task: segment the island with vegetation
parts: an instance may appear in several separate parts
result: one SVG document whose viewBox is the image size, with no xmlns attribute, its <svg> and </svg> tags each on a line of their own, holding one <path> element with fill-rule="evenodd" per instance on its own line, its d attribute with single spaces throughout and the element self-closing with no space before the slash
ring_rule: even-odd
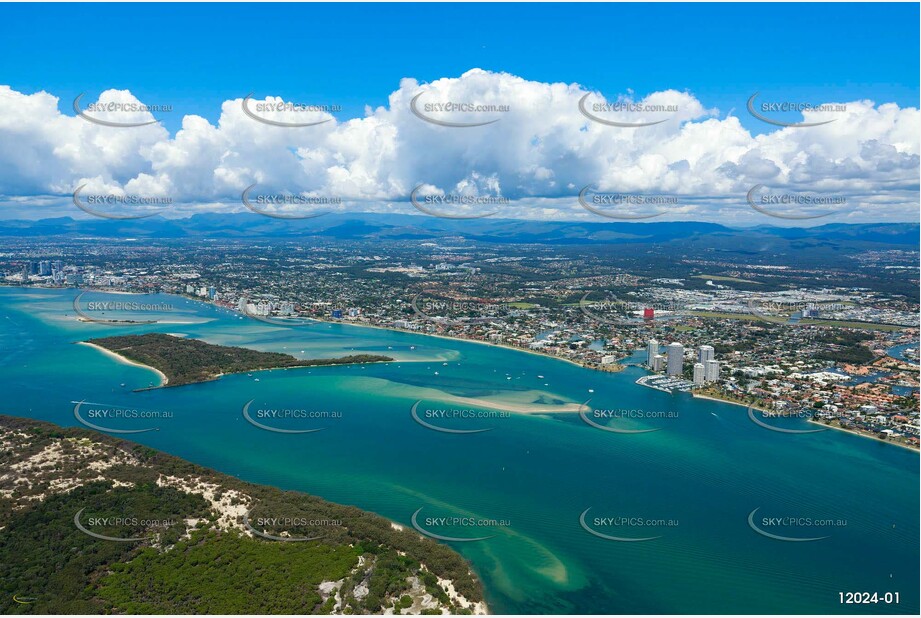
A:
<svg viewBox="0 0 921 618">
<path fill-rule="evenodd" d="M 300 359 L 285 353 L 259 351 L 241 347 L 210 344 L 200 340 L 160 333 L 149 333 L 141 335 L 114 336 L 92 339 L 86 343 L 106 350 L 131 362 L 153 368 L 162 374 L 164 385 L 177 386 L 214 380 L 222 375 L 269 369 L 372 363 L 393 361 L 389 356 L 361 354 L 336 358 Z"/>
<path fill-rule="evenodd" d="M 80 428 L 64 428 L 45 422 L 0 415 L 0 612 L 6 614 L 486 614 L 481 584 L 467 562 L 452 549 L 377 515 L 298 492 L 247 483 L 138 444 Z"/>
</svg>

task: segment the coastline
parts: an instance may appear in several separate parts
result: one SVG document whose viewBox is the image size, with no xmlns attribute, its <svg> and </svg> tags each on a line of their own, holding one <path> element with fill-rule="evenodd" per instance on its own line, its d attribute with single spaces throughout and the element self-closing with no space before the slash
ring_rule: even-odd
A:
<svg viewBox="0 0 921 618">
<path fill-rule="evenodd" d="M 281 370 L 314 369 L 325 367 L 331 367 L 378 364 L 393 362 L 393 360 L 384 361 L 356 362 L 312 365 L 296 366 L 279 366 L 244 370 L 226 373 L 222 372 L 205 379 L 189 382 L 168 384 L 168 379 L 164 376 L 165 382 L 156 386 L 151 386 L 134 389 L 134 392 L 139 392 L 153 390 L 161 388 L 175 388 L 183 386 L 213 382 L 218 380 L 225 375 L 238 375 L 270 371 Z M 162 374 L 163 373 L 153 367 L 134 362 L 133 360 L 128 362 L 137 366 L 148 368 Z"/>
<path fill-rule="evenodd" d="M 318 324 L 334 324 L 360 328 L 368 328 L 427 337 L 431 337 L 453 341 L 466 342 L 493 347 L 497 347 L 565 362 L 583 368 L 591 370 L 615 373 L 625 370 L 626 365 L 616 364 L 617 369 L 601 369 L 570 359 L 533 350 L 501 343 L 494 343 L 475 339 L 436 334 L 365 323 L 358 323 L 342 320 L 330 320 L 307 316 L 302 318 Z M 181 294 L 165 293 L 165 295 L 172 296 L 189 300 L 228 311 L 234 314 L 249 317 L 244 313 L 194 297 L 185 296 Z M 421 361 L 402 360 L 398 362 L 423 362 Z"/>
<path fill-rule="evenodd" d="M 746 405 L 738 402 L 729 401 L 713 397 L 711 397 L 704 395 L 699 396 L 704 399 L 708 399 L 719 402 L 724 403 L 732 403 L 736 405 Z M 395 330 L 393 329 L 383 329 L 386 330 Z M 445 338 L 451 339 L 451 337 L 447 337 Z M 693 394 L 692 394 L 692 396 L 698 396 Z M 486 342 L 481 342 L 484 343 Z"/>
<path fill-rule="evenodd" d="M 171 475 L 172 470 L 159 468 L 160 464 L 143 464 L 129 455 L 131 447 L 142 444 L 79 426 L 70 427 L 29 417 L 17 416 L 2 413 L 0 417 L 0 430 L 16 430 L 25 425 L 53 427 L 64 433 L 64 437 L 54 434 L 50 440 L 62 440 L 75 439 L 66 435 L 71 433 L 91 442 L 89 449 L 83 448 L 78 452 L 78 456 L 94 451 L 98 453 L 97 447 L 105 448 L 107 457 L 113 456 L 108 447 L 115 447 L 116 456 L 123 465 L 140 467 L 147 466 L 157 473 L 157 487 L 169 486 L 188 494 L 201 495 L 218 514 L 217 526 L 223 530 L 238 530 L 245 535 L 247 531 L 243 524 L 238 523 L 239 515 L 247 510 L 245 506 L 241 508 L 235 500 L 225 500 L 213 490 L 220 488 L 236 499 L 242 498 L 242 504 L 254 500 L 252 490 L 271 492 L 284 495 L 294 494 L 318 499 L 326 507 L 358 510 L 364 515 L 372 515 L 389 524 L 389 528 L 401 533 L 411 534 L 451 550 L 473 571 L 472 562 L 442 542 L 428 539 L 409 526 L 372 511 L 333 501 L 300 489 L 285 489 L 269 484 L 250 481 L 216 470 L 208 468 L 189 460 L 152 447 L 155 452 L 169 460 L 166 465 L 176 462 L 193 468 L 192 473 L 180 477 Z M 435 573 L 439 579 L 438 584 L 453 602 L 472 611 L 472 615 L 487 615 L 491 613 L 485 597 L 485 589 L 478 577 L 482 598 L 478 601 L 469 600 L 455 590 L 455 579 L 442 578 L 442 573 Z M 66 456 L 63 451 L 54 451 L 50 460 L 57 465 L 52 470 L 60 470 Z M 50 495 L 66 494 L 72 487 L 60 483 L 45 491 Z M 19 468 L 20 478 L 28 478 L 29 468 Z M 46 493 L 40 493 L 38 502 L 47 498 Z M 98 471 L 103 472 L 108 469 L 107 465 Z M 426 569 L 425 562 L 421 562 L 422 569 Z"/>
<path fill-rule="evenodd" d="M 301 366 L 286 366 L 268 367 L 228 373 L 219 373 L 202 380 L 170 384 L 167 376 L 157 368 L 133 360 L 96 344 L 81 341 L 76 343 L 94 348 L 100 351 L 121 363 L 148 369 L 158 374 L 161 384 L 131 389 L 135 392 L 139 392 L 213 382 L 226 375 L 238 375 L 279 370 L 315 369 L 325 367 L 377 364 L 397 361 L 379 361 L 367 363 L 342 363 Z M 558 406 L 541 406 L 457 396 L 446 396 L 441 400 L 460 405 L 465 405 L 486 410 L 497 410 L 515 414 L 532 415 L 580 412 L 583 404 L 575 402 Z M 474 342 L 486 345 L 499 345 L 483 342 Z M 382 327 L 371 327 L 386 330 L 395 330 Z M 534 353 L 539 356 L 548 357 L 549 355 Z M 446 339 L 457 339 L 455 338 L 439 336 Z"/>
<path fill-rule="evenodd" d="M 723 403 L 733 405 L 739 406 L 747 408 L 750 407 L 761 412 L 768 412 L 768 411 L 758 407 L 753 406 L 740 402 L 724 399 L 719 398 L 706 395 L 697 394 L 692 392 L 692 397 L 702 399 Z"/>
<path fill-rule="evenodd" d="M 544 358 L 553 359 L 571 364 L 588 370 L 603 371 L 615 373 L 623 370 L 627 366 L 618 364 L 619 369 L 613 370 L 604 370 L 570 359 L 533 350 L 501 343 L 495 343 L 474 339 L 420 332 L 384 326 L 361 323 L 354 323 L 346 321 L 335 321 L 312 318 L 306 318 L 321 324 L 336 324 L 362 328 L 367 328 L 415 335 L 476 344 L 492 347 L 497 347 L 519 352 L 530 354 Z M 399 361 L 403 362 L 414 362 L 412 361 Z"/>
<path fill-rule="evenodd" d="M 807 422 L 815 424 L 825 428 L 831 429 L 845 433 L 869 439 L 882 444 L 887 444 L 899 447 L 917 453 L 921 453 L 920 449 L 904 444 L 888 440 L 882 440 L 875 436 L 874 435 L 844 428 L 839 426 L 830 425 L 817 421 L 811 419 L 807 419 Z"/>
<path fill-rule="evenodd" d="M 453 341 L 458 341 L 501 348 L 565 362 L 589 370 L 613 373 L 617 373 L 626 369 L 626 365 L 615 363 L 610 370 L 593 366 L 574 360 L 533 350 L 501 343 L 495 343 L 468 338 L 420 332 L 392 327 L 362 323 L 356 323 L 340 320 L 336 321 L 310 317 L 304 319 L 321 324 L 336 324 L 362 328 L 367 328 L 438 338 Z M 165 292 L 159 292 L 164 295 L 189 300 L 213 307 L 226 310 L 235 314 L 246 316 L 237 311 L 202 299 L 181 294 Z M 86 287 L 81 289 L 121 295 L 150 295 L 150 293 L 140 293 L 97 289 L 97 288 Z M 199 323 L 194 321 L 186 322 L 158 321 L 157 324 L 180 324 Z M 129 361 L 129 364 L 145 367 L 160 372 L 154 368 Z M 33 286 L 19 286 L 10 286 L 28 290 Z M 414 361 L 404 360 L 398 362 L 416 362 Z M 166 386 L 165 382 L 160 386 Z"/>
<path fill-rule="evenodd" d="M 143 389 L 135 389 L 138 390 L 148 390 L 152 388 L 166 387 L 169 382 L 168 378 L 163 372 L 156 368 L 145 364 L 139 363 L 101 346 L 91 343 L 79 340 L 76 344 L 90 347 L 97 350 L 121 363 L 146 369 L 155 373 L 159 376 L 160 384 L 156 387 L 147 387 Z"/>
<path fill-rule="evenodd" d="M 514 414 L 533 415 L 565 413 L 575 413 L 581 411 L 583 404 L 575 402 L 553 407 L 521 404 L 469 397 L 449 395 L 438 399 L 440 401 L 492 411 L 497 410 Z M 341 364 L 310 366 L 274 367 L 227 373 L 221 373 L 204 380 L 179 384 L 164 384 L 133 389 L 134 392 L 140 392 L 154 390 L 162 388 L 177 388 L 183 386 L 197 384 L 203 384 L 216 381 L 225 376 L 239 375 L 280 370 L 281 371 L 312 369 L 327 367 L 332 367 L 373 364 L 379 363 L 343 363 Z M 152 367 L 131 362 L 131 364 L 152 369 Z M 381 363 L 394 361 L 381 361 Z"/>
<path fill-rule="evenodd" d="M 804 419 L 808 422 L 826 428 L 835 430 L 865 438 L 871 439 L 877 442 L 897 446 L 917 453 L 921 452 L 918 448 L 889 440 L 882 440 L 871 434 L 866 433 L 844 428 L 839 426 L 830 425 L 811 419 Z M 748 408 L 748 404 L 741 403 L 704 395 L 700 395 L 692 393 L 692 397 L 740 406 Z M 752 406 L 753 409 L 763 412 L 767 412 L 766 410 Z"/>
</svg>

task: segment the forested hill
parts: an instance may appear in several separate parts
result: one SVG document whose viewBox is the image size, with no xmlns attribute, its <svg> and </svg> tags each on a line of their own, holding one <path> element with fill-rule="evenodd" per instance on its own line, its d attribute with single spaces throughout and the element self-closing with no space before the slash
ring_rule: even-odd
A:
<svg viewBox="0 0 921 618">
<path fill-rule="evenodd" d="M 28 419 L 0 415 L 0 611 L 4 614 L 93 614 L 112 613 L 249 614 L 384 613 L 485 613 L 481 585 L 467 563 L 455 551 L 376 515 L 300 493 L 247 483 L 137 444 L 79 428 L 67 428 Z"/>
</svg>

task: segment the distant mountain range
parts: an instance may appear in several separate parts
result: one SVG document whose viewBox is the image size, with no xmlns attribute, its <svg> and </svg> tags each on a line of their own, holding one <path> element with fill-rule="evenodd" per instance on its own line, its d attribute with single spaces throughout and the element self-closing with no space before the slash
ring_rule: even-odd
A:
<svg viewBox="0 0 921 618">
<path fill-rule="evenodd" d="M 453 220 L 421 216 L 384 214 L 331 214 L 311 219 L 281 220 L 248 213 L 234 214 L 201 214 L 182 219 L 168 219 L 158 216 L 139 220 L 75 219 L 64 217 L 39 220 L 0 220 L 0 237 L 77 237 L 178 239 L 199 237 L 218 238 L 292 238 L 310 236 L 346 240 L 424 240 L 460 236 L 473 241 L 504 243 L 579 244 L 662 243 L 673 241 L 705 241 L 714 245 L 731 244 L 740 239 L 759 239 L 766 242 L 777 241 L 784 245 L 801 241 L 808 243 L 837 242 L 895 245 L 918 248 L 920 229 L 918 223 L 829 224 L 805 228 L 776 227 L 768 225 L 746 228 L 735 228 L 707 222 L 600 222 L 596 223 L 537 221 L 498 219 Z"/>
</svg>

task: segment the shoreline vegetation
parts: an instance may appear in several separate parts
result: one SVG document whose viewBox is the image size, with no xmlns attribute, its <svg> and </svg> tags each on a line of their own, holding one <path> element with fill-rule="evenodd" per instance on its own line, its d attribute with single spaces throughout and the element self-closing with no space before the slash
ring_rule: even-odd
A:
<svg viewBox="0 0 921 618">
<path fill-rule="evenodd" d="M 160 375 L 160 385 L 134 389 L 140 391 L 214 381 L 223 375 L 278 369 L 285 370 L 294 368 L 387 362 L 394 360 L 384 356 L 355 355 L 332 359 L 300 360 L 290 355 L 284 354 L 259 352 L 254 350 L 209 344 L 193 339 L 162 334 L 116 336 L 77 343 L 91 347 L 122 363 L 151 370 Z M 188 376 L 180 373 L 178 381 L 175 369 L 171 369 L 170 363 L 184 365 L 183 353 L 195 361 L 200 358 L 199 350 L 223 354 L 229 351 L 242 351 L 248 355 L 268 355 L 271 366 L 247 368 L 204 376 L 200 375 Z M 578 412 L 582 406 L 576 402 L 557 406 L 519 403 L 453 395 L 447 395 L 443 398 L 446 402 L 486 409 L 492 409 L 521 414 L 545 414 Z M 278 365 L 276 360 L 279 356 L 287 358 L 291 364 Z"/>
<path fill-rule="evenodd" d="M 36 614 L 257 614 L 261 612 L 290 615 L 343 614 L 488 614 L 482 583 L 467 560 L 453 549 L 376 513 L 328 501 L 307 493 L 247 482 L 137 443 L 80 427 L 65 427 L 28 418 L 0 415 L 0 440 L 4 445 L 3 463 L 11 472 L 0 479 L 0 523 L 5 543 L 0 543 L 0 563 L 6 567 L 0 609 L 5 614 L 22 613 L 18 596 L 26 598 Z M 75 524 L 75 515 L 85 511 L 82 526 Z M 277 542 L 305 537 L 304 542 Z"/>
<path fill-rule="evenodd" d="M 115 336 L 92 339 L 82 343 L 100 350 L 124 363 L 151 369 L 160 376 L 160 385 L 136 390 L 148 390 L 152 388 L 172 387 L 212 381 L 225 375 L 267 370 L 388 362 L 394 360 L 388 356 L 363 354 L 324 359 L 299 359 L 289 354 L 274 352 L 263 352 L 241 347 L 210 344 L 200 340 L 160 333 L 149 333 L 142 335 Z"/>
</svg>

